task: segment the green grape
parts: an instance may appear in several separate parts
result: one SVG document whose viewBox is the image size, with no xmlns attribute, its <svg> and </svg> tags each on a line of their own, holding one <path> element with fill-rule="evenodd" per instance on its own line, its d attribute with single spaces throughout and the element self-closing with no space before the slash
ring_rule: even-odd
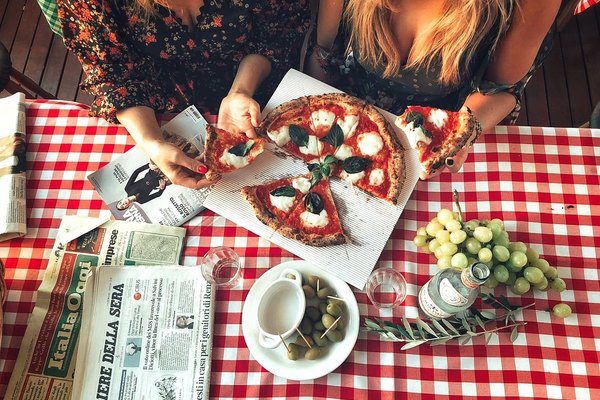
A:
<svg viewBox="0 0 600 400">
<path fill-rule="evenodd" d="M 477 239 L 473 238 L 468 238 L 465 243 L 466 248 L 469 253 L 476 255 L 482 247 L 480 242 Z"/>
<path fill-rule="evenodd" d="M 523 275 L 529 282 L 535 285 L 541 283 L 545 278 L 542 271 L 540 269 L 533 267 L 529 266 L 531 267 L 526 267 L 524 270 Z"/>
<path fill-rule="evenodd" d="M 549 267 L 545 272 L 544 270 L 544 275 L 549 279 L 553 279 L 557 278 L 558 274 L 557 269 L 553 267 Z"/>
<path fill-rule="evenodd" d="M 533 263 L 534 261 L 539 259 L 539 255 L 536 250 L 530 247 L 528 247 L 526 253 L 527 258 L 530 263 Z"/>
<path fill-rule="evenodd" d="M 491 232 L 492 230 L 493 237 L 494 239 L 498 237 L 502 234 L 503 230 L 501 226 L 499 224 L 492 222 L 490 222 L 487 226 L 488 230 L 489 228 Z"/>
<path fill-rule="evenodd" d="M 427 245 L 426 245 L 422 247 L 421 246 L 421 250 L 425 253 L 427 254 L 431 254 L 434 253 L 430 251 Z"/>
<path fill-rule="evenodd" d="M 492 239 L 494 240 L 494 244 L 505 247 L 508 247 L 509 243 L 509 240 L 508 235 L 504 230 L 500 235 L 499 237 Z"/>
<path fill-rule="evenodd" d="M 552 311 L 554 315 L 560 318 L 565 318 L 571 315 L 572 311 L 571 307 L 567 304 L 563 303 L 558 303 L 553 307 Z"/>
<path fill-rule="evenodd" d="M 444 229 L 440 230 L 436 233 L 436 238 L 440 244 L 442 244 L 450 241 L 450 232 Z"/>
<path fill-rule="evenodd" d="M 490 275 L 489 277 L 484 283 L 485 286 L 492 289 L 498 286 L 499 283 L 493 275 Z"/>
<path fill-rule="evenodd" d="M 527 259 L 526 254 L 520 251 L 515 251 L 511 253 L 510 257 L 510 261 L 515 267 L 520 268 L 524 267 L 527 263 Z"/>
<path fill-rule="evenodd" d="M 458 220 L 455 219 L 451 220 L 445 225 L 445 226 L 448 231 L 451 232 L 452 232 L 463 229 L 462 228 L 462 224 Z"/>
<path fill-rule="evenodd" d="M 500 262 L 504 262 L 508 261 L 510 257 L 510 253 L 508 249 L 505 247 L 501 245 L 495 245 L 492 250 L 492 251 L 494 258 Z"/>
<path fill-rule="evenodd" d="M 490 261 L 485 263 L 491 271 L 493 269 L 494 265 L 494 260 L 490 260 Z"/>
<path fill-rule="evenodd" d="M 425 236 L 427 236 L 428 235 L 425 227 L 421 227 L 416 231 L 416 235 Z"/>
<path fill-rule="evenodd" d="M 438 259 L 437 264 L 438 268 L 441 269 L 446 269 L 451 267 L 451 256 L 442 256 L 442 257 Z"/>
<path fill-rule="evenodd" d="M 474 264 L 474 263 L 478 262 L 478 259 L 477 259 L 473 257 L 469 256 L 467 257 L 468 263 L 468 265 Z"/>
<path fill-rule="evenodd" d="M 452 256 L 451 260 L 451 264 L 453 268 L 459 269 L 463 269 L 467 267 L 468 265 L 468 261 L 466 255 L 463 253 L 457 253 Z"/>
<path fill-rule="evenodd" d="M 437 216 L 438 222 L 442 224 L 443 225 L 445 225 L 450 221 L 454 219 L 454 215 L 452 211 L 448 209 L 440 209 L 442 210 L 438 211 Z"/>
<path fill-rule="evenodd" d="M 442 251 L 442 249 L 440 245 L 438 248 L 437 247 L 433 253 L 435 255 L 436 259 L 439 259 L 443 257 L 444 255 Z"/>
<path fill-rule="evenodd" d="M 504 223 L 501 219 L 495 218 L 491 220 L 490 223 L 494 223 L 499 225 L 503 231 L 504 227 Z"/>
<path fill-rule="evenodd" d="M 509 279 L 509 273 L 508 269 L 503 265 L 501 264 L 494 267 L 493 274 L 497 281 L 501 282 L 502 283 L 506 283 Z"/>
<path fill-rule="evenodd" d="M 545 273 L 549 270 L 550 266 L 547 260 L 539 258 L 531 262 L 532 266 L 533 266 L 540 269 L 543 273 Z"/>
<path fill-rule="evenodd" d="M 435 252 L 436 249 L 441 246 L 441 244 L 437 239 L 433 239 L 428 243 L 428 247 L 430 251 Z"/>
<path fill-rule="evenodd" d="M 548 280 L 544 275 L 542 279 L 539 283 L 535 284 L 534 285 L 535 288 L 542 291 L 547 290 L 545 289 L 549 288 L 549 282 Z"/>
<path fill-rule="evenodd" d="M 431 222 L 427 224 L 426 229 L 427 234 L 433 237 L 435 237 L 436 234 L 439 230 L 444 229 L 443 225 L 436 221 L 431 220 Z"/>
<path fill-rule="evenodd" d="M 522 267 L 518 267 L 513 264 L 510 259 L 509 260 L 505 262 L 505 265 L 509 270 L 510 271 L 517 273 L 519 273 L 522 269 Z"/>
<path fill-rule="evenodd" d="M 467 233 L 463 230 L 457 230 L 450 233 L 450 241 L 455 244 L 460 244 L 464 242 L 467 238 Z"/>
<path fill-rule="evenodd" d="M 450 242 L 446 242 L 448 243 L 443 243 L 441 246 L 442 255 L 451 256 L 453 256 L 458 251 L 458 247 L 454 244 Z"/>
<path fill-rule="evenodd" d="M 530 285 L 529 281 L 522 277 L 518 277 L 515 281 L 511 287 L 511 289 L 515 294 L 520 295 L 521 295 L 529 291 L 531 286 Z"/>
<path fill-rule="evenodd" d="M 482 243 L 486 243 L 490 242 L 493 238 L 493 236 L 492 232 L 489 228 L 481 226 L 480 226 L 476 228 L 475 229 L 473 233 L 473 237 L 480 241 Z"/>
<path fill-rule="evenodd" d="M 508 247 L 511 252 L 519 251 L 525 253 L 527 250 L 527 246 L 522 242 L 511 242 Z"/>
<path fill-rule="evenodd" d="M 422 247 L 426 245 L 427 243 L 427 237 L 422 235 L 416 235 L 413 241 L 417 247 Z"/>
<path fill-rule="evenodd" d="M 557 292 L 561 292 L 565 290 L 566 288 L 566 284 L 564 280 L 560 278 L 556 278 L 552 280 L 549 283 L 550 288 L 556 291 Z"/>
<path fill-rule="evenodd" d="M 490 262 L 492 259 L 492 252 L 490 249 L 486 248 L 481 248 L 478 253 L 478 257 L 479 261 L 486 263 Z"/>
<path fill-rule="evenodd" d="M 468 234 L 472 234 L 479 225 L 479 221 L 477 220 L 468 220 L 464 225 L 464 229 Z"/>
<path fill-rule="evenodd" d="M 515 272 L 510 271 L 509 273 L 509 277 L 507 281 L 505 282 L 507 286 L 510 286 L 514 284 L 517 278 L 517 277 Z"/>
</svg>

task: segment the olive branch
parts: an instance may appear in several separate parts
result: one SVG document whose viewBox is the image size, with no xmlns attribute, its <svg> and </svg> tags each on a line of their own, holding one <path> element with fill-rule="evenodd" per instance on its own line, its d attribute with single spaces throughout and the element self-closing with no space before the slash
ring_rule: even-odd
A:
<svg viewBox="0 0 600 400">
<path fill-rule="evenodd" d="M 511 329 L 510 339 L 513 343 L 519 335 L 518 327 L 525 326 L 526 322 L 516 320 L 516 314 L 521 311 L 534 305 L 534 303 L 523 306 L 512 305 L 505 296 L 497 296 L 482 293 L 480 295 L 484 303 L 491 305 L 495 309 L 503 311 L 500 315 L 490 311 L 480 311 L 472 307 L 462 315 L 440 320 L 423 320 L 417 317 L 414 322 L 409 322 L 407 318 L 402 318 L 402 324 L 397 324 L 389 321 L 378 319 L 365 319 L 365 331 L 378 333 L 383 340 L 406 343 L 400 349 L 405 350 L 427 343 L 432 346 L 444 344 L 450 340 L 457 339 L 461 345 L 468 344 L 473 337 L 484 336 L 486 345 L 490 342 L 492 336 L 503 330 Z M 489 323 L 503 321 L 503 325 L 490 329 L 486 327 Z"/>
</svg>

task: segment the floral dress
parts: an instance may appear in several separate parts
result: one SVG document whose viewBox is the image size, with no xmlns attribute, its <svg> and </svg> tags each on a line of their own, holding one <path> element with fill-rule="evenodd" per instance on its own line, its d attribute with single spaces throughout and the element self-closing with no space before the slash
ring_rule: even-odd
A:
<svg viewBox="0 0 600 400">
<path fill-rule="evenodd" d="M 257 101 L 264 103 L 287 70 L 298 65 L 303 38 L 310 24 L 310 13 L 307 0 L 206 0 L 194 25 L 188 28 L 169 8 L 156 5 L 156 14 L 146 21 L 134 13 L 131 0 L 57 0 L 66 47 L 75 53 L 82 64 L 86 77 L 81 88 L 96 97 L 92 105 L 92 113 L 115 123 L 117 110 L 135 106 L 148 106 L 158 112 L 181 110 L 192 104 L 215 113 L 221 101 L 228 93 L 236 73 L 239 62 L 248 54 L 261 54 L 271 60 L 272 72 L 256 94 Z"/>
</svg>

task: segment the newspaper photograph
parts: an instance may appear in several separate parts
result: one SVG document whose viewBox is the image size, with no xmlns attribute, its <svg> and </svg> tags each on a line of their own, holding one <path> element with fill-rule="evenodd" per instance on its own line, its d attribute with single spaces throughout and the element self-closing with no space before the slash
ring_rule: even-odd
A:
<svg viewBox="0 0 600 400">
<path fill-rule="evenodd" d="M 26 179 L 25 175 L 26 167 L 26 127 L 25 94 L 16 92 L 14 95 L 0 99 L 0 149 L 0 197 L 0 242 L 26 235 Z"/>
<path fill-rule="evenodd" d="M 93 268 L 86 285 L 87 298 L 84 308 L 82 330 L 88 333 L 79 340 L 78 366 L 75 372 L 73 399 L 134 399 L 179 400 L 208 399 L 212 337 L 214 292 L 210 284 L 205 281 L 198 267 L 166 266 L 128 268 L 124 267 L 105 267 Z"/>
<path fill-rule="evenodd" d="M 43 280 L 38 290 L 35 307 L 28 321 L 27 327 L 5 397 L 11 400 L 67 400 L 71 398 L 79 334 L 86 336 L 90 333 L 81 329 L 85 284 L 93 267 L 101 265 L 125 266 L 148 265 L 171 265 L 180 263 L 183 251 L 185 229 L 181 228 L 77 216 L 66 216 L 61 223 Z M 137 267 L 130 267 L 137 271 Z"/>
<path fill-rule="evenodd" d="M 89 175 L 88 179 L 97 191 L 116 219 L 135 222 L 145 222 L 170 226 L 180 226 L 205 208 L 201 205 L 211 189 L 195 190 L 172 184 L 169 180 L 142 150 L 138 145 L 99 170 Z M 206 121 L 194 106 L 190 106 L 162 127 L 164 139 L 178 147 L 191 158 L 197 158 L 203 153 Z"/>
</svg>

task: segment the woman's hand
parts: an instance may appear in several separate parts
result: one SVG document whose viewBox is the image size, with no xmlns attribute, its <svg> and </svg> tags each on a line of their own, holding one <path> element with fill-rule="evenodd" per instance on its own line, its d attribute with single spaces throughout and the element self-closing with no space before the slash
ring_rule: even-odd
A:
<svg viewBox="0 0 600 400">
<path fill-rule="evenodd" d="M 222 101 L 220 106 L 218 118 L 218 127 L 227 131 L 237 133 L 243 132 L 249 137 L 253 138 L 257 135 L 255 129 L 259 126 L 261 121 L 260 110 L 260 106 L 252 97 L 245 93 L 241 92 L 230 92 Z"/>
<path fill-rule="evenodd" d="M 319 54 L 317 46 L 314 51 L 312 51 L 308 58 L 306 65 L 306 73 L 311 76 L 325 83 L 331 83 L 331 77 L 328 75 L 323 66 L 323 57 Z"/>
</svg>

